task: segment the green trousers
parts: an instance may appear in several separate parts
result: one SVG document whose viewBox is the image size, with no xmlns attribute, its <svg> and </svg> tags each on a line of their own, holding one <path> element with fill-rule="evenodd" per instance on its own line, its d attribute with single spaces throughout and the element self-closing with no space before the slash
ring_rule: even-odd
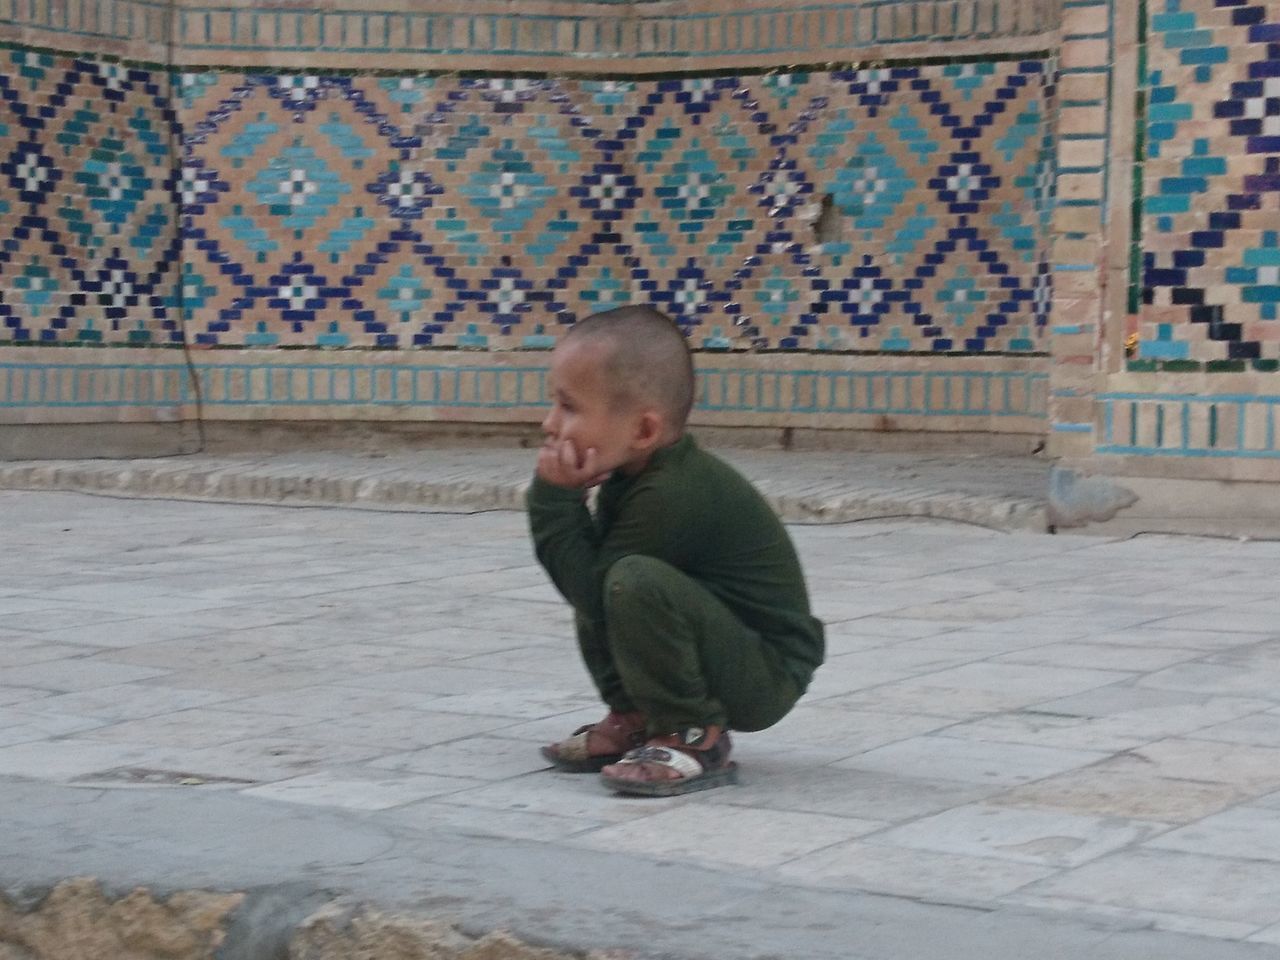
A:
<svg viewBox="0 0 1280 960">
<path fill-rule="evenodd" d="M 800 694 L 773 647 L 746 626 L 717 598 L 697 582 L 665 562 L 647 556 L 633 555 L 618 560 L 607 572 L 604 582 L 604 623 L 577 618 L 578 639 L 584 661 L 606 705 L 619 712 L 644 711 L 650 735 L 661 735 L 692 727 L 718 726 L 743 731 L 763 730 L 779 721 L 794 705 Z"/>
</svg>

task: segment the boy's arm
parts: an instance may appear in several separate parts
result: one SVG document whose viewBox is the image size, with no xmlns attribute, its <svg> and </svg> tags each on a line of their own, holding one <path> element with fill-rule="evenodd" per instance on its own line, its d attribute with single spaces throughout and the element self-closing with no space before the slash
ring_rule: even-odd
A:
<svg viewBox="0 0 1280 960">
<path fill-rule="evenodd" d="M 560 592 L 572 606 L 585 613 L 591 594 L 595 588 L 594 571 L 599 550 L 599 536 L 585 501 L 585 491 L 556 486 L 535 475 L 525 498 L 536 557 Z M 596 597 L 593 606 L 600 604 Z"/>
<path fill-rule="evenodd" d="M 558 487 L 535 476 L 527 495 L 528 514 L 537 557 L 562 595 L 580 614 L 592 621 L 603 620 L 603 579 L 613 563 L 627 555 L 646 555 L 679 566 L 689 545 L 686 538 L 675 536 L 676 526 L 668 522 L 652 498 L 656 495 L 650 490 L 634 491 L 602 539 L 585 504 L 584 491 Z"/>
</svg>

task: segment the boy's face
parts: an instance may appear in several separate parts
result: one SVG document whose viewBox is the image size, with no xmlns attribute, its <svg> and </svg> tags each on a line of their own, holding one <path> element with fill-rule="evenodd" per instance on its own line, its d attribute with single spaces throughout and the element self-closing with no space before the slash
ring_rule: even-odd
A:
<svg viewBox="0 0 1280 960">
<path fill-rule="evenodd" d="M 551 440 L 571 443 L 580 465 L 588 449 L 595 448 L 599 471 L 605 472 L 627 467 L 647 455 L 648 449 L 637 449 L 637 443 L 641 438 L 642 411 L 619 406 L 612 396 L 606 378 L 605 363 L 608 347 L 598 342 L 569 340 L 556 348 L 552 357 L 550 376 L 552 407 L 542 424 L 543 433 Z"/>
</svg>

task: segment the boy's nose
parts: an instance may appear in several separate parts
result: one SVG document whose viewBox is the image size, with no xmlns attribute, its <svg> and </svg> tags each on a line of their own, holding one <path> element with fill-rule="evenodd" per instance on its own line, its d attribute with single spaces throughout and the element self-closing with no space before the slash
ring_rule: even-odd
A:
<svg viewBox="0 0 1280 960">
<path fill-rule="evenodd" d="M 555 434 L 555 413 L 554 409 L 546 415 L 541 424 L 541 428 L 544 435 L 551 436 Z"/>
</svg>

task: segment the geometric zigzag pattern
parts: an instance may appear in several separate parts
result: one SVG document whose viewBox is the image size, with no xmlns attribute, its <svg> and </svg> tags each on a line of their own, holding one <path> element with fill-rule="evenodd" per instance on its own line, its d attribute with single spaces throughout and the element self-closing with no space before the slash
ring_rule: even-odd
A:
<svg viewBox="0 0 1280 960">
<path fill-rule="evenodd" d="M 22 50 L 0 50 L 7 63 L 0 73 L 0 210 L 8 228 L 0 252 L 0 341 L 48 343 L 181 343 L 175 268 L 181 254 L 173 189 L 175 116 L 171 109 L 167 75 L 90 60 L 59 57 Z"/>
<path fill-rule="evenodd" d="M 1049 64 L 1035 59 L 752 76 L 646 80 L 204 73 L 175 76 L 181 133 L 181 168 L 164 183 L 180 211 L 181 253 L 149 273 L 148 308 L 95 321 L 120 336 L 140 312 L 155 343 L 172 334 L 173 305 L 181 305 L 190 341 L 208 346 L 539 347 L 551 344 L 561 327 L 601 308 L 633 301 L 654 302 L 678 319 L 696 348 L 997 353 L 1042 350 L 1050 296 L 1046 251 L 1051 179 L 1047 121 L 1053 90 Z M 14 299 L 14 279 L 5 278 L 8 327 L 34 339 L 74 342 L 77 323 L 56 327 Z M 44 146 L 11 158 L 9 179 L 48 182 L 61 167 Z M 142 275 L 135 258 L 122 272 L 137 290 Z M 137 229 L 122 208 L 121 238 Z M 122 110 L 145 113 L 132 99 Z"/>
<path fill-rule="evenodd" d="M 1140 272 L 1140 326 L 1131 366 L 1280 370 L 1280 7 L 1239 0 L 1156 0 L 1147 41 L 1147 114 Z"/>
</svg>

